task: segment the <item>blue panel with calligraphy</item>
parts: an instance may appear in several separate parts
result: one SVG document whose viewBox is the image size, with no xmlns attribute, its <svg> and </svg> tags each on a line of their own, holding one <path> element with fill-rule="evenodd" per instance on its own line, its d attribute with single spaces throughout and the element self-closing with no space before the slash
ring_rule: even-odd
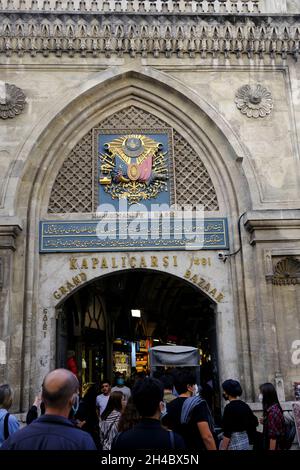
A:
<svg viewBox="0 0 300 470">
<path fill-rule="evenodd" d="M 153 220 L 145 219 L 136 230 L 136 225 L 132 231 L 133 220 L 125 220 L 119 219 L 107 223 L 108 232 L 104 233 L 99 230 L 99 220 L 85 221 L 40 221 L 40 253 L 61 252 L 95 252 L 169 250 L 179 250 L 202 249 L 208 250 L 219 249 L 229 249 L 227 218 L 211 218 L 204 221 L 199 239 L 203 238 L 203 245 L 198 248 L 193 245 L 190 235 L 195 232 L 196 228 L 191 220 L 189 233 L 181 226 L 179 227 L 171 221 L 168 232 L 161 220 Z"/>
</svg>

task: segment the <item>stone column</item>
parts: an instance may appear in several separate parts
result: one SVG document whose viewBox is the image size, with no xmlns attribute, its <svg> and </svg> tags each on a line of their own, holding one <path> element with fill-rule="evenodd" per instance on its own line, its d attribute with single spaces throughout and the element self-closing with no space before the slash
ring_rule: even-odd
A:
<svg viewBox="0 0 300 470">
<path fill-rule="evenodd" d="M 300 225 L 299 210 L 287 209 L 247 212 L 245 224 L 250 233 L 250 242 L 253 248 L 253 257 L 250 266 L 256 278 L 256 282 L 252 296 L 248 296 L 249 323 L 250 325 L 249 338 L 254 369 L 253 373 L 256 391 L 261 383 L 272 382 L 276 387 L 282 401 L 291 399 L 293 392 L 293 383 L 299 375 L 298 365 L 291 362 L 293 340 L 297 340 L 299 333 L 299 285 L 296 278 L 294 283 L 289 281 L 292 275 L 285 267 L 279 277 L 278 285 L 271 280 L 275 277 L 274 268 L 280 260 L 284 262 L 290 258 L 298 260 L 300 253 Z"/>
<path fill-rule="evenodd" d="M 13 387 L 15 394 L 14 405 L 14 409 L 18 409 L 18 401 L 20 394 L 21 361 L 22 347 L 22 334 L 23 330 L 22 325 L 15 317 L 12 305 L 13 290 L 13 265 L 16 247 L 16 237 L 22 230 L 19 224 L 8 224 L 0 224 L 0 383 L 8 383 Z"/>
</svg>

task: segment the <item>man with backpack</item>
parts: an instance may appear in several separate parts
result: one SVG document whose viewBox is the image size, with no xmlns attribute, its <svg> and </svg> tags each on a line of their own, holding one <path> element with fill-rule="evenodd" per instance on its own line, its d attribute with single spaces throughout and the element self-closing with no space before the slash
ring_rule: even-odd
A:
<svg viewBox="0 0 300 470">
<path fill-rule="evenodd" d="M 0 448 L 4 441 L 11 435 L 16 432 L 19 428 L 19 423 L 16 417 L 8 412 L 12 404 L 13 399 L 12 396 L 12 390 L 8 384 L 0 385 Z"/>
<path fill-rule="evenodd" d="M 195 450 L 217 450 L 213 419 L 206 401 L 197 394 L 197 386 L 195 376 L 190 370 L 178 370 L 175 376 L 174 385 L 179 396 L 167 404 L 167 412 L 163 419 L 163 424 L 169 428 L 175 431 L 183 437 L 187 448 Z"/>
</svg>

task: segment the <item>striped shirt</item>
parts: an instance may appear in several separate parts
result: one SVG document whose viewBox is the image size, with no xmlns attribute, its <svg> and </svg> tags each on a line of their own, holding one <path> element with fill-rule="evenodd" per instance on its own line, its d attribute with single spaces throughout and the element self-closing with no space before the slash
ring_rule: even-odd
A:
<svg viewBox="0 0 300 470">
<path fill-rule="evenodd" d="M 114 410 L 107 416 L 107 418 L 106 419 L 101 421 L 99 425 L 100 427 L 100 439 L 102 446 L 103 450 L 110 450 L 114 438 L 118 432 L 118 425 L 121 415 L 120 411 Z"/>
</svg>

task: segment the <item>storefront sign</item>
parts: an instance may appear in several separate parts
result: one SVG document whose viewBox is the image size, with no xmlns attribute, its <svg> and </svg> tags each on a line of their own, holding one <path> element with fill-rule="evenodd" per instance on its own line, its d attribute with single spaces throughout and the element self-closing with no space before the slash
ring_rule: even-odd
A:
<svg viewBox="0 0 300 470">
<path fill-rule="evenodd" d="M 99 236 L 99 221 L 46 221 L 40 222 L 40 253 L 63 252 L 93 252 L 118 251 L 183 250 L 195 249 L 190 236 L 195 233 L 196 228 L 195 221 L 191 221 L 191 232 L 186 231 L 183 226 L 178 227 L 171 219 L 169 233 L 165 232 L 164 222 L 146 219 L 137 227 L 136 221 L 128 220 L 107 221 L 107 237 Z M 197 232 L 197 237 L 203 235 L 203 241 L 200 249 L 210 250 L 217 249 L 228 249 L 228 230 L 226 218 L 204 219 L 202 226 L 203 233 Z M 135 231 L 132 237 L 133 226 L 133 222 Z"/>
</svg>

